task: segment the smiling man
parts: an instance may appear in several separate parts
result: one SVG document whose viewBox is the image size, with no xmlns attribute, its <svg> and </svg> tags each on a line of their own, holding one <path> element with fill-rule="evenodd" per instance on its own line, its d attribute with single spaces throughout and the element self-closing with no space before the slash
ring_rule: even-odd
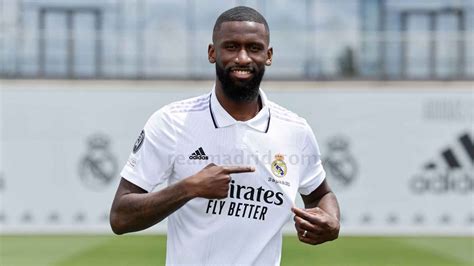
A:
<svg viewBox="0 0 474 266">
<path fill-rule="evenodd" d="M 314 245 L 336 239 L 339 232 L 339 207 L 335 196 L 327 184 L 318 146 L 312 130 L 304 119 L 269 100 L 259 86 L 265 72 L 265 67 L 272 64 L 273 49 L 269 46 L 270 38 L 269 28 L 263 16 L 253 9 L 246 7 L 235 7 L 220 15 L 214 27 L 213 40 L 208 49 L 208 61 L 216 65 L 216 84 L 210 93 L 190 99 L 169 104 L 159 110 L 150 117 L 135 144 L 128 161 L 121 173 L 122 178 L 111 208 L 110 222 L 114 233 L 121 234 L 146 229 L 168 217 L 167 265 L 280 265 L 282 228 L 293 215 L 296 231 L 300 241 Z M 305 204 L 305 209 L 293 207 L 297 194 L 301 195 Z M 166 188 L 154 191 L 155 187 L 166 182 Z"/>
</svg>

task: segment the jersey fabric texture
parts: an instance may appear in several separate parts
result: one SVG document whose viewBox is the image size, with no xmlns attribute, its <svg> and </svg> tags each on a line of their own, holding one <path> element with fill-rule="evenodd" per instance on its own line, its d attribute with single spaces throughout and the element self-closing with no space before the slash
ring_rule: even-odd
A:
<svg viewBox="0 0 474 266">
<path fill-rule="evenodd" d="M 260 90 L 259 94 L 262 101 L 262 108 L 254 118 L 245 122 L 237 121 L 226 112 L 217 99 L 214 90 L 209 93 L 201 96 L 169 104 L 160 109 L 149 118 L 121 174 L 125 179 L 149 192 L 161 183 L 173 184 L 198 172 L 211 162 L 220 165 L 254 165 L 257 171 L 250 173 L 232 174 L 228 197 L 221 200 L 198 198 L 191 200 L 168 217 L 167 248 L 166 265 L 280 265 L 282 237 L 282 228 L 292 217 L 291 209 L 298 193 L 306 195 L 315 190 L 322 182 L 326 175 L 321 163 L 319 147 L 311 128 L 303 118 L 268 100 L 264 92 Z"/>
</svg>

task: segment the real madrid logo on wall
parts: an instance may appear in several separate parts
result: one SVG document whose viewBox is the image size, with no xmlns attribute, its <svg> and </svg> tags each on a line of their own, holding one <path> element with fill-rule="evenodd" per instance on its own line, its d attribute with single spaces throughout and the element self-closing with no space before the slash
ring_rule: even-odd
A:
<svg viewBox="0 0 474 266">
<path fill-rule="evenodd" d="M 276 154 L 275 156 L 275 160 L 272 162 L 271 167 L 272 172 L 275 176 L 279 178 L 283 178 L 287 173 L 287 167 L 285 162 L 284 161 L 284 156 L 281 154 Z"/>
<path fill-rule="evenodd" d="M 349 147 L 350 147 L 350 143 L 348 138 L 343 136 L 335 136 L 328 140 L 328 148 L 327 154 L 323 161 L 323 165 L 328 173 L 329 178 L 331 178 L 332 183 L 336 189 L 340 188 L 344 188 L 349 186 L 353 183 L 356 178 L 358 174 L 358 166 L 354 156 L 351 153 Z"/>
<path fill-rule="evenodd" d="M 89 188 L 97 190 L 106 187 L 116 177 L 118 166 L 116 158 L 109 150 L 110 138 L 101 134 L 96 134 L 89 137 L 87 141 L 88 146 L 88 150 L 81 160 L 79 166 L 79 175 L 84 184 Z"/>
</svg>

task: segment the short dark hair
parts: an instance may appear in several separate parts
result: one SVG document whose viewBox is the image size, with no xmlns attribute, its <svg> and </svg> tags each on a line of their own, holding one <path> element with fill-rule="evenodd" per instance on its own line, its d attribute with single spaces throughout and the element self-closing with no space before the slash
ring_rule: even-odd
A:
<svg viewBox="0 0 474 266">
<path fill-rule="evenodd" d="M 237 6 L 226 11 L 221 14 L 217 19 L 215 23 L 213 31 L 213 35 L 219 30 L 221 25 L 223 22 L 240 21 L 250 21 L 260 23 L 264 25 L 269 37 L 270 33 L 268 24 L 265 18 L 259 12 L 252 8 L 245 6 Z"/>
</svg>

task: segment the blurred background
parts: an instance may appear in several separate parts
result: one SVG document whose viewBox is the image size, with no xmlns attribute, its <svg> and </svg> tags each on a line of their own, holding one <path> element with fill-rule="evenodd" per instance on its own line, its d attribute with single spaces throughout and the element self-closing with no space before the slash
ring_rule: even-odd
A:
<svg viewBox="0 0 474 266">
<path fill-rule="evenodd" d="M 340 201 L 342 213 L 341 240 L 313 249 L 297 243 L 291 221 L 284 229 L 283 265 L 306 265 L 303 259 L 325 265 L 474 265 L 474 0 L 275 0 L 231 1 L 193 0 L 0 0 L 0 265 L 147 265 L 164 263 L 164 244 L 166 231 L 166 221 L 145 231 L 139 240 L 132 237 L 113 237 L 108 224 L 109 209 L 120 178 L 119 174 L 129 155 L 136 138 L 150 115 L 159 108 L 173 101 L 199 95 L 211 91 L 216 69 L 207 61 L 207 50 L 216 18 L 225 10 L 238 5 L 247 5 L 260 11 L 269 23 L 274 54 L 273 65 L 267 69 L 262 86 L 271 99 L 307 119 L 318 139 L 329 181 Z"/>
<path fill-rule="evenodd" d="M 208 66 L 205 50 L 217 15 L 231 6 L 244 4 L 254 7 L 263 13 L 271 26 L 272 40 L 278 56 L 267 77 L 271 79 L 298 80 L 339 80 L 343 79 L 398 80 L 472 80 L 474 76 L 473 57 L 474 4 L 469 0 L 420 0 L 416 1 L 372 0 L 341 0 L 337 1 L 307 0 L 289 2 L 284 0 L 224 1 L 110 0 L 90 1 L 30 0 L 1 0 L 2 16 L 0 22 L 1 37 L 0 41 L 2 66 L 0 72 L 3 78 L 120 79 L 213 79 L 213 69 Z"/>
</svg>

